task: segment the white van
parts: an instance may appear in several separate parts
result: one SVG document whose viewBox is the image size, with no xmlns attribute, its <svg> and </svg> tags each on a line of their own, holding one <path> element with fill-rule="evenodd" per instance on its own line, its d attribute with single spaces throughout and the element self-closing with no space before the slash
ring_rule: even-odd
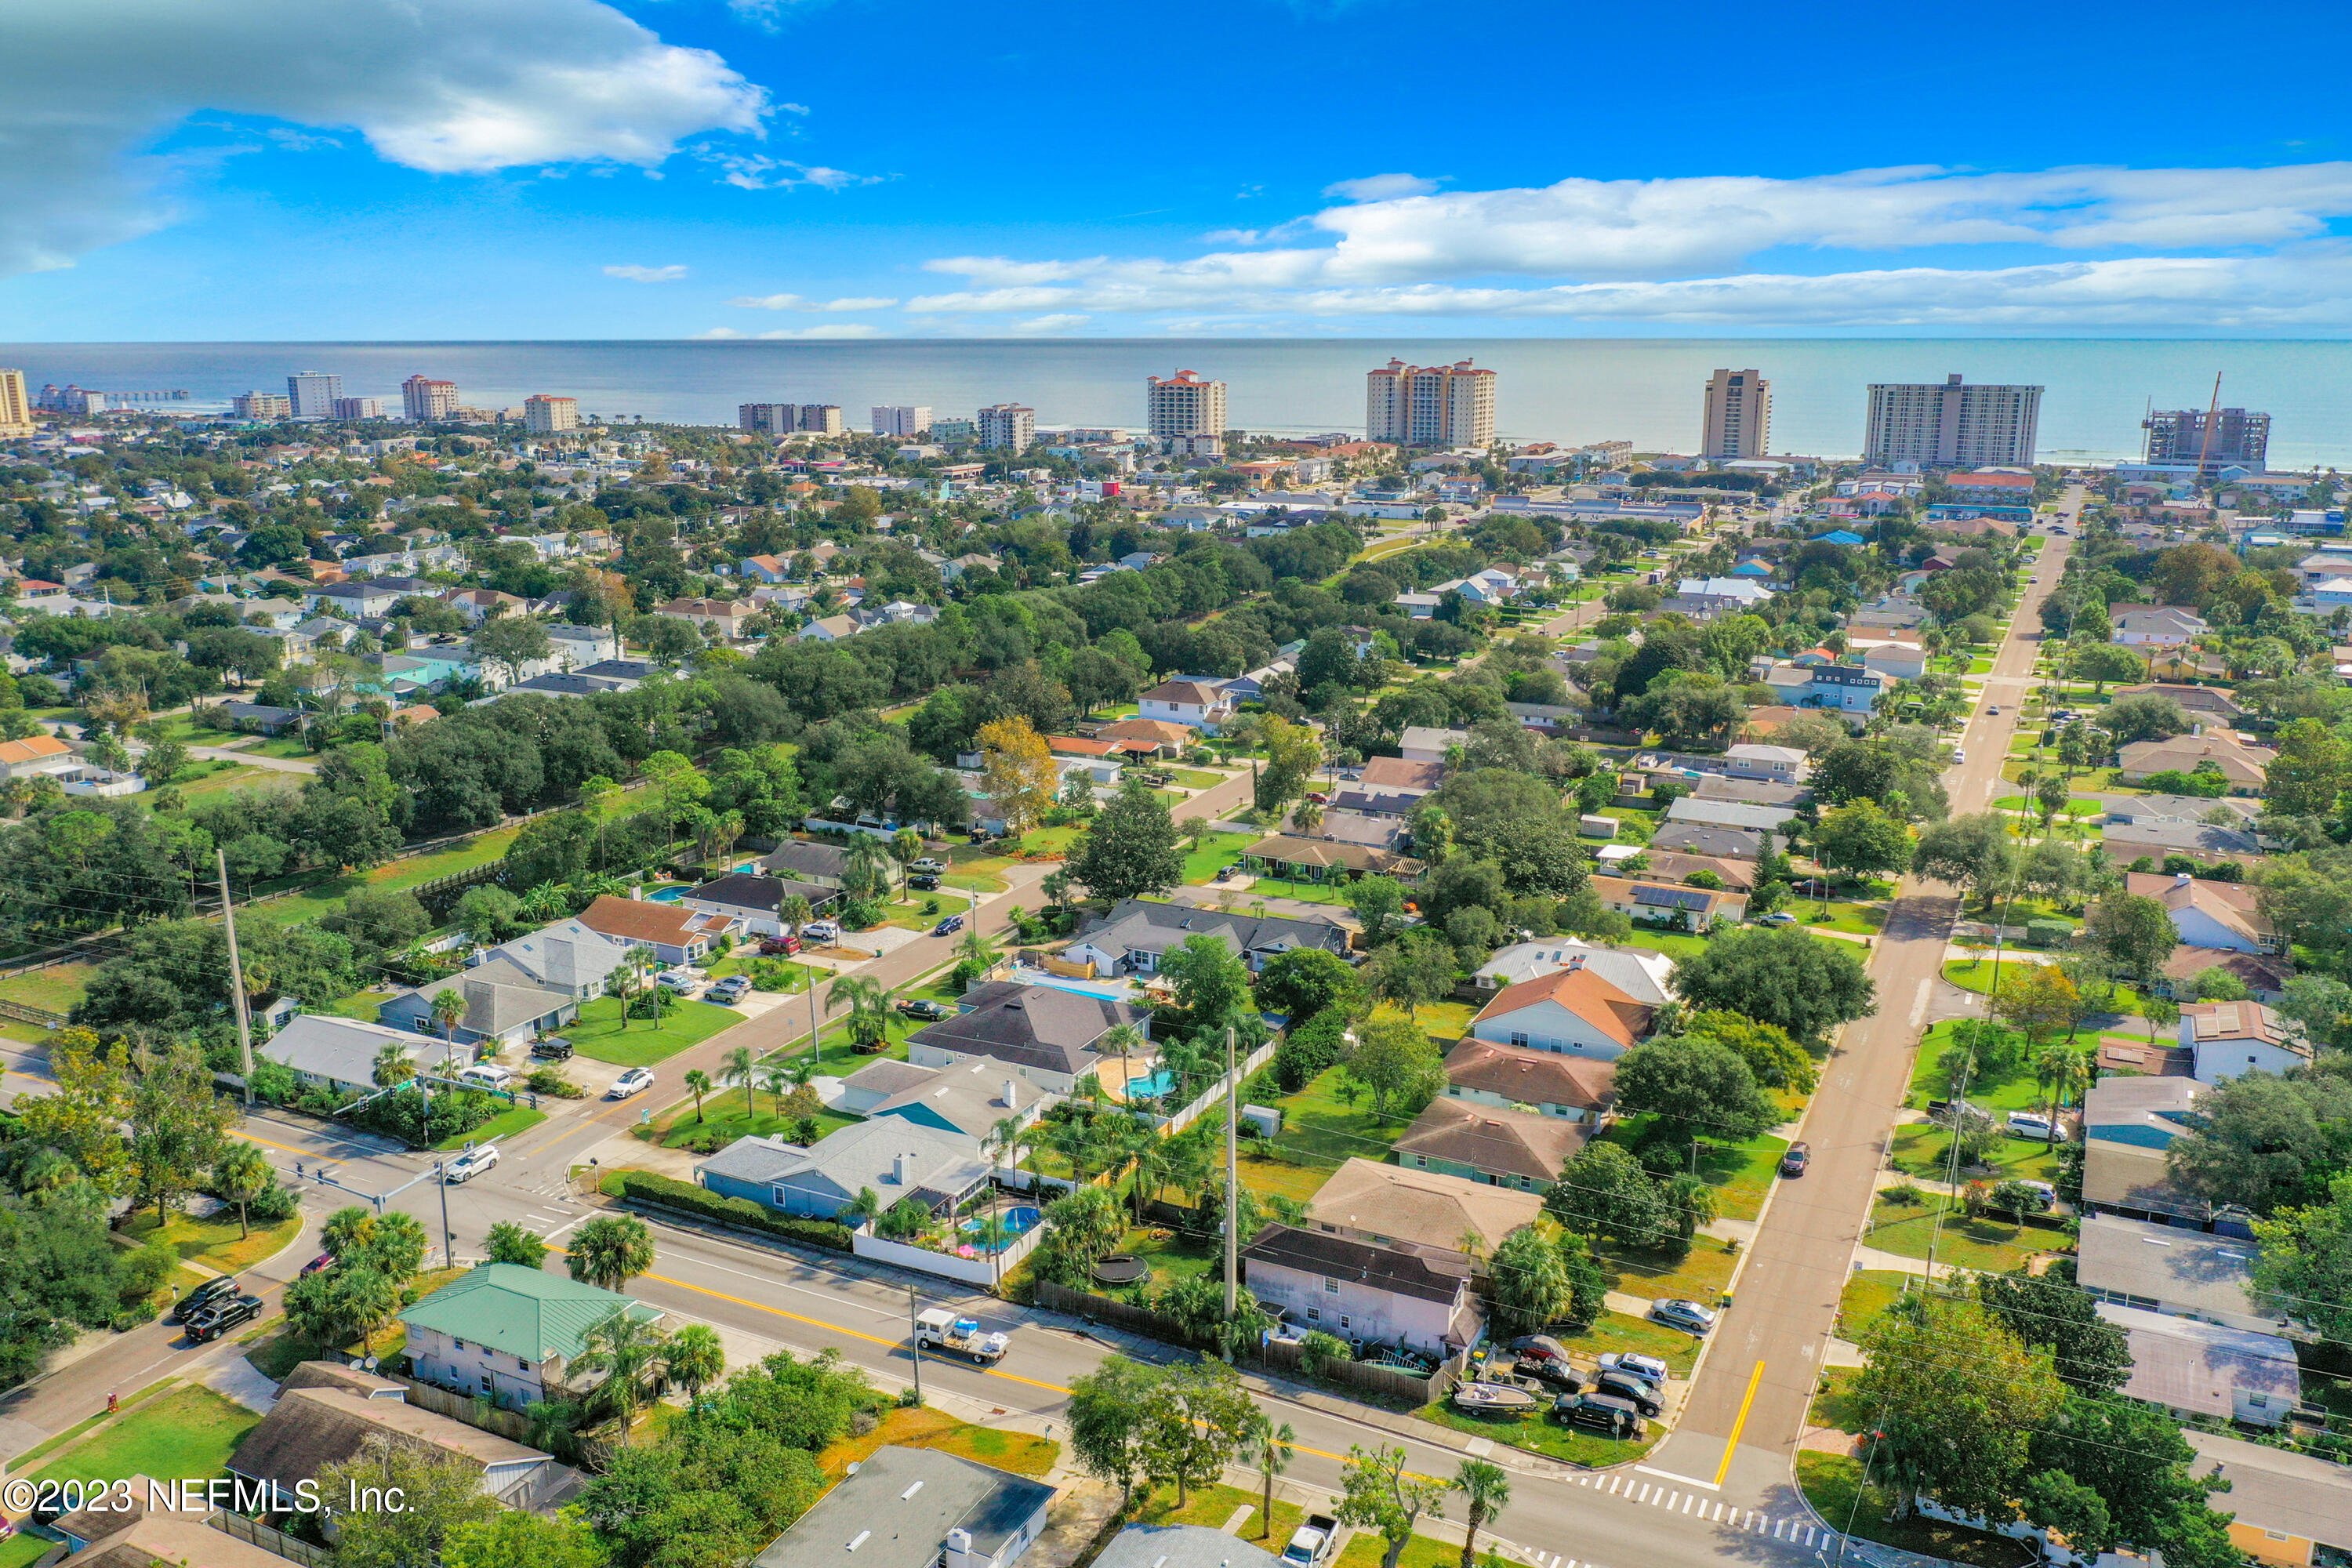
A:
<svg viewBox="0 0 2352 1568">
<path fill-rule="evenodd" d="M 506 1068 L 494 1063 L 485 1062 L 469 1067 L 457 1073 L 458 1081 L 474 1087 L 500 1090 L 509 1089 L 514 1081 L 515 1074 Z"/>
</svg>

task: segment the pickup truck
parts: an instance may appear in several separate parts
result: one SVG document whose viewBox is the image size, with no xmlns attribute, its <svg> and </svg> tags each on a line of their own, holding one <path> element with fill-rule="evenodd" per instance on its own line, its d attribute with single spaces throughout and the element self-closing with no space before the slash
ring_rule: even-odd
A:
<svg viewBox="0 0 2352 1568">
<path fill-rule="evenodd" d="M 1279 1563 L 1301 1568 L 1317 1568 L 1329 1557 L 1338 1531 L 1338 1521 L 1330 1515 L 1310 1514 L 1295 1532 L 1279 1558 Z"/>
<path fill-rule="evenodd" d="M 929 1309 L 918 1315 L 916 1339 L 919 1349 L 956 1355 L 981 1365 L 991 1365 L 1002 1360 L 1009 1345 L 1009 1337 L 1002 1332 L 983 1333 L 976 1321 L 959 1317 L 945 1309 Z"/>
</svg>

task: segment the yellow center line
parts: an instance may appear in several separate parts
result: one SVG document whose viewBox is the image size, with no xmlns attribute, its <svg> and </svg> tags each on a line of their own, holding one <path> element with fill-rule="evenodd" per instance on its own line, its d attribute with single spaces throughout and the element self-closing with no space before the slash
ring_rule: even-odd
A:
<svg viewBox="0 0 2352 1568">
<path fill-rule="evenodd" d="M 1765 1368 L 1765 1363 L 1759 1360 L 1755 1366 L 1732 1431 L 1727 1440 L 1724 1455 L 1714 1479 L 1717 1488 L 1721 1486 L 1727 1474 Z"/>
</svg>

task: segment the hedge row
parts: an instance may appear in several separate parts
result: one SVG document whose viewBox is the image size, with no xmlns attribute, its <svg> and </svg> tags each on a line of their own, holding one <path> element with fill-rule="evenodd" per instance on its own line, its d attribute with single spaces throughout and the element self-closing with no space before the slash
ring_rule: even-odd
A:
<svg viewBox="0 0 2352 1568">
<path fill-rule="evenodd" d="M 691 1213 L 712 1220 L 766 1233 L 803 1244 L 845 1253 L 852 1250 L 851 1230 L 836 1223 L 781 1215 L 749 1199 L 722 1196 L 695 1184 L 648 1172 L 626 1171 L 619 1173 L 622 1196 Z"/>
</svg>

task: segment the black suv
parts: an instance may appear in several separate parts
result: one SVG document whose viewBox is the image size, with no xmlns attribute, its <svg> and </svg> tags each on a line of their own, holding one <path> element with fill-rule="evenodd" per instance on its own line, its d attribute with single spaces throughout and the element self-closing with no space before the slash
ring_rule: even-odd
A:
<svg viewBox="0 0 2352 1568">
<path fill-rule="evenodd" d="M 1622 1400 L 1631 1405 L 1644 1417 L 1654 1418 L 1661 1415 L 1662 1407 L 1655 1390 L 1644 1381 L 1622 1373 L 1602 1371 L 1593 1383 L 1593 1393 Z"/>
<path fill-rule="evenodd" d="M 259 1296 L 244 1294 L 217 1298 L 187 1321 L 186 1329 L 189 1338 L 195 1342 L 204 1342 L 218 1338 L 231 1329 L 257 1318 L 264 1307 Z"/>
<path fill-rule="evenodd" d="M 1556 1402 L 1551 1412 L 1552 1419 L 1598 1431 L 1603 1435 L 1621 1439 L 1637 1438 L 1646 1434 L 1645 1421 L 1632 1403 L 1611 1395 L 1589 1393 L 1580 1395 L 1562 1394 Z"/>
<path fill-rule="evenodd" d="M 1520 1360 L 1512 1369 L 1515 1376 L 1532 1380 L 1565 1393 L 1577 1394 L 1584 1391 L 1586 1384 L 1584 1377 L 1566 1362 L 1556 1358 Z"/>
<path fill-rule="evenodd" d="M 218 1300 L 236 1295 L 238 1282 L 232 1277 L 215 1277 L 194 1287 L 177 1303 L 170 1315 L 169 1321 L 186 1322 Z"/>
<path fill-rule="evenodd" d="M 574 1047 L 569 1040 L 559 1037 L 549 1037 L 534 1042 L 530 1047 L 530 1054 L 533 1058 L 551 1060 L 568 1060 L 574 1055 Z"/>
</svg>

